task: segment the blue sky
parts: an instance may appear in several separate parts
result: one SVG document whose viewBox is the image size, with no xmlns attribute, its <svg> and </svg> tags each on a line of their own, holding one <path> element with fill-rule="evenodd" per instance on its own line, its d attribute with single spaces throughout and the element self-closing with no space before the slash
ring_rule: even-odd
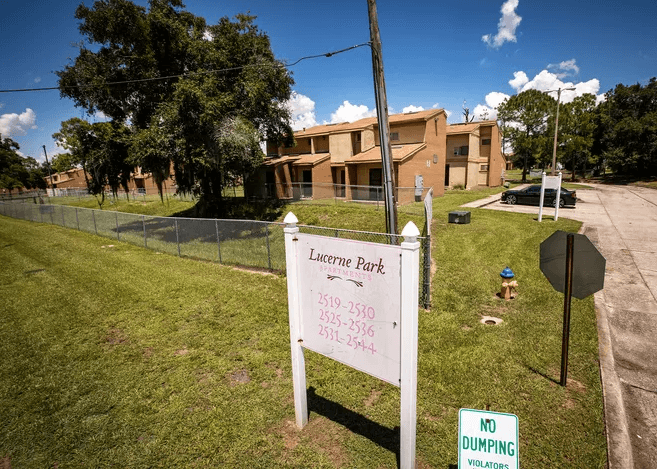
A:
<svg viewBox="0 0 657 469">
<path fill-rule="evenodd" d="M 598 1 L 475 0 L 468 2 L 441 2 L 377 0 L 389 106 L 392 112 L 440 107 L 451 113 L 449 122 L 460 122 L 463 102 L 479 117 L 495 118 L 495 108 L 505 97 L 529 88 L 547 90 L 568 84 L 578 90 L 561 95 L 566 102 L 584 91 L 601 95 L 618 84 L 646 83 L 649 78 L 657 75 L 657 4 L 654 0 Z M 367 1 L 315 1 L 267 0 L 233 1 L 187 0 L 186 9 L 214 24 L 221 17 L 248 11 L 257 16 L 256 24 L 269 35 L 276 58 L 291 62 L 301 57 L 332 51 L 369 41 Z M 0 0 L 0 64 L 0 90 L 57 86 L 55 71 L 63 68 L 78 53 L 73 44 L 82 40 L 74 12 L 80 0 Z M 307 60 L 291 68 L 296 83 L 290 106 L 294 113 L 296 129 L 326 122 L 340 122 L 373 115 L 374 103 L 370 49 L 365 46 L 333 57 Z M 87 116 L 66 99 L 60 99 L 58 91 L 39 91 L 23 93 L 0 93 L 0 133 L 19 142 L 22 153 L 43 161 L 43 144 L 51 157 L 60 151 L 51 136 L 65 119 L 80 117 L 99 120 L 98 116 Z"/>
</svg>

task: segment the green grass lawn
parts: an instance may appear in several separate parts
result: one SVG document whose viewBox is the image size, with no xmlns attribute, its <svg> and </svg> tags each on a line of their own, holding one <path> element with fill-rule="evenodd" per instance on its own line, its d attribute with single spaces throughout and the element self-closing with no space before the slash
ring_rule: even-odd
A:
<svg viewBox="0 0 657 469">
<path fill-rule="evenodd" d="M 399 417 L 399 389 L 311 352 L 306 354 L 310 423 L 301 431 L 295 429 L 292 390 L 285 277 L 247 272 L 173 256 L 72 230 L 0 217 L 0 361 L 0 461 L 18 468 L 63 467 L 396 467 Z M 433 253 L 433 309 L 420 312 L 419 343 L 417 454 L 420 467 L 447 468 L 457 463 L 457 423 L 459 407 L 517 413 L 520 424 L 520 458 L 523 468 L 604 468 L 606 455 L 593 299 L 573 300 L 568 388 L 558 387 L 563 296 L 553 290 L 538 268 L 538 245 L 556 229 L 576 231 L 580 224 L 566 219 L 537 223 L 532 215 L 473 209 L 471 225 L 447 224 L 447 213 L 461 204 L 503 190 L 499 188 L 480 191 L 451 191 L 434 200 Z M 320 207 L 289 205 L 302 223 L 365 230 L 380 230 L 384 212 L 354 203 Z M 508 304 L 495 296 L 501 285 L 499 273 L 507 264 L 515 271 L 519 285 L 519 297 Z M 421 206 L 415 204 L 400 211 L 400 228 L 408 219 L 421 220 Z M 486 326 L 478 322 L 483 314 L 504 319 L 500 326 Z"/>
</svg>

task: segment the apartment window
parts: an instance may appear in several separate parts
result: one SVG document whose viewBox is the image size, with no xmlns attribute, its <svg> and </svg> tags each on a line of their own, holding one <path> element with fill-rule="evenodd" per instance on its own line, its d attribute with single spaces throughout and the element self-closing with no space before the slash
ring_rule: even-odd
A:
<svg viewBox="0 0 657 469">
<path fill-rule="evenodd" d="M 491 139 L 482 139 L 482 145 L 491 145 Z"/>
<path fill-rule="evenodd" d="M 399 133 L 397 132 L 391 132 L 390 137 L 392 141 L 399 141 Z"/>
<path fill-rule="evenodd" d="M 469 147 L 467 146 L 462 146 L 460 147 L 454 147 L 454 155 L 468 155 L 469 153 Z"/>
<path fill-rule="evenodd" d="M 480 168 L 480 171 L 488 171 L 489 167 L 490 166 L 486 164 L 482 164 Z"/>
</svg>

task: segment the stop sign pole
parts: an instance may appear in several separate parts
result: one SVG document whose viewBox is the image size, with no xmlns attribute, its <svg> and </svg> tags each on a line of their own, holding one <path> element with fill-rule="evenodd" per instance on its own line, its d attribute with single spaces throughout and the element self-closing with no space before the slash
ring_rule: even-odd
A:
<svg viewBox="0 0 657 469">
<path fill-rule="evenodd" d="M 540 266 L 541 270 L 548 280 L 557 291 L 564 293 L 564 307 L 561 368 L 560 385 L 566 386 L 571 307 L 571 301 L 572 297 L 583 299 L 603 288 L 606 260 L 585 235 L 557 231 L 540 244 Z"/>
<path fill-rule="evenodd" d="M 560 385 L 565 387 L 567 382 L 568 349 L 569 347 L 570 322 L 571 302 L 572 295 L 573 275 L 574 236 L 572 233 L 567 235 L 565 278 L 564 307 L 563 325 L 562 346 Z"/>
</svg>

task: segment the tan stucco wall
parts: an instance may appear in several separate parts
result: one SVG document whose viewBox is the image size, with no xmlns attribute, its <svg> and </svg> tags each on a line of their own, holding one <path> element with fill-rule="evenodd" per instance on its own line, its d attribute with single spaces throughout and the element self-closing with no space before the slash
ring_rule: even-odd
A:
<svg viewBox="0 0 657 469">
<path fill-rule="evenodd" d="M 464 157 L 459 160 L 453 160 L 447 162 L 450 166 L 449 183 L 450 188 L 456 185 L 461 185 L 465 187 L 466 169 L 466 161 Z"/>
<path fill-rule="evenodd" d="M 399 133 L 399 140 L 391 140 L 392 145 L 402 144 L 419 143 L 424 141 L 425 129 L 425 121 L 419 121 L 419 122 L 400 124 L 392 124 L 390 127 L 390 133 Z M 379 146 L 379 141 L 378 126 L 374 130 L 374 136 L 375 144 Z"/>
<path fill-rule="evenodd" d="M 339 163 L 343 162 L 352 156 L 352 142 L 350 133 L 343 133 L 339 134 L 335 134 L 329 135 L 329 143 L 331 156 L 330 159 L 332 163 Z"/>
<path fill-rule="evenodd" d="M 313 137 L 314 143 L 314 147 L 315 153 L 329 153 L 329 136 L 325 135 L 319 136 Z"/>
<path fill-rule="evenodd" d="M 502 183 L 501 177 L 506 165 L 501 149 L 501 137 L 498 126 L 495 125 L 491 127 L 491 155 L 489 159 L 490 163 L 488 185 L 492 187 L 501 185 Z"/>
<path fill-rule="evenodd" d="M 361 132 L 361 153 L 373 147 L 378 143 L 375 140 L 374 130 L 370 129 L 366 129 Z"/>
</svg>

